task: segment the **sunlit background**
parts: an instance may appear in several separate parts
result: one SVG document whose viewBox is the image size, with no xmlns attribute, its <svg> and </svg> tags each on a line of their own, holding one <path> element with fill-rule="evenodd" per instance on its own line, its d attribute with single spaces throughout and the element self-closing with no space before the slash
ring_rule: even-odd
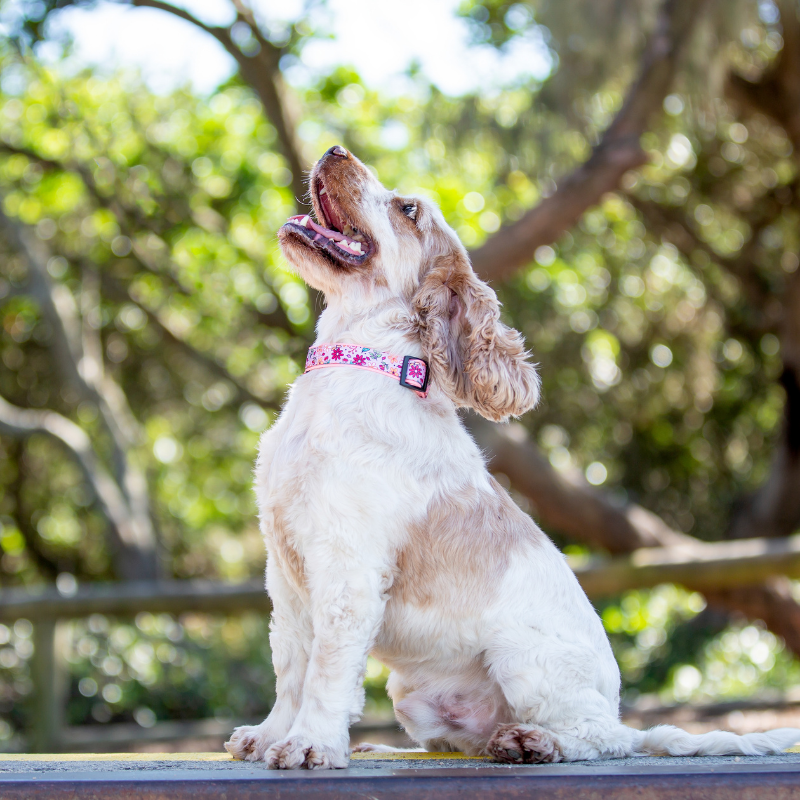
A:
<svg viewBox="0 0 800 800">
<path fill-rule="evenodd" d="M 249 482 L 258 436 L 274 419 L 287 386 L 301 371 L 315 312 L 306 289 L 277 254 L 275 232 L 294 208 L 291 173 L 260 102 L 222 46 L 197 26 L 159 11 L 103 2 L 49 12 L 38 42 L 20 52 L 10 39 L 0 44 L 0 194 L 5 213 L 28 231 L 87 351 L 108 377 L 131 434 L 124 448 L 132 469 L 147 484 L 161 573 L 170 578 L 259 579 L 265 563 Z M 554 243 L 537 248 L 531 263 L 497 287 L 510 322 L 524 332 L 542 369 L 545 403 L 518 423 L 559 473 L 603 492 L 618 505 L 637 502 L 682 532 L 710 541 L 723 539 L 735 503 L 766 480 L 782 420 L 780 329 L 725 269 L 757 239 L 760 291 L 779 298 L 798 266 L 798 212 L 779 192 L 797 181 L 792 145 L 783 131 L 763 117 L 743 119 L 722 97 L 722 73 L 731 66 L 756 77 L 783 47 L 775 5 L 737 1 L 728 15 L 717 13 L 687 57 L 687 67 L 643 144 L 651 160 Z M 586 159 L 622 102 L 657 4 L 623 4 L 625 26 L 592 15 L 583 5 L 425 0 L 398 3 L 340 0 L 313 4 L 254 2 L 272 44 L 288 47 L 279 62 L 301 148 L 309 161 L 337 142 L 352 148 L 389 185 L 435 198 L 467 247 L 475 247 L 555 190 L 559 180 Z M 68 724 L 135 724 L 146 730 L 168 720 L 216 719 L 225 725 L 261 718 L 274 700 L 266 619 L 252 612 L 237 616 L 142 614 L 126 620 L 98 614 L 68 625 Z M 762 621 L 708 607 L 702 595 L 669 584 L 608 599 L 598 606 L 620 662 L 627 705 L 787 696 L 800 678 L 798 660 Z M 103 518 L 73 458 L 51 438 L 0 436 L 0 580 L 4 589 L 56 584 L 66 597 L 79 585 L 121 578 Z M 0 243 L 0 396 L 22 408 L 55 410 L 87 432 L 102 463 L 112 464 L 114 447 L 101 403 L 70 383 L 53 353 L 57 331 L 24 285 L 28 269 L 19 250 L 3 239 Z M 0 748 L 20 749 L 31 715 L 33 625 L 25 619 L 0 627 Z M 0 31 L 15 37 L 23 20 L 44 16 L 44 2 L 0 2 Z M 686 216 L 700 242 L 684 250 L 656 224 L 654 208 Z M 387 720 L 386 670 L 369 661 L 367 716 Z M 229 26 L 235 18 L 226 0 L 181 3 L 205 24 Z M 580 559 L 590 553 L 588 543 L 549 529 L 565 552 Z M 521 508 L 536 516 L 535 504 L 500 473 Z M 233 28 L 242 48 L 250 47 L 247 30 Z"/>
<path fill-rule="evenodd" d="M 542 80 L 551 70 L 552 58 L 538 31 L 528 33 L 502 54 L 490 46 L 476 46 L 471 39 L 468 23 L 456 16 L 460 0 L 410 0 L 400 6 L 366 0 L 334 0 L 316 9 L 308 25 L 323 36 L 304 47 L 302 60 L 289 58 L 282 67 L 289 84 L 305 88 L 343 64 L 352 66 L 368 87 L 399 95 L 414 89 L 406 77 L 410 69 L 418 69 L 440 90 L 452 96 L 524 82 L 532 77 Z M 53 19 L 49 33 L 54 39 L 40 46 L 36 55 L 47 63 L 58 64 L 60 72 L 74 72 L 90 65 L 99 74 L 110 75 L 121 68 L 138 70 L 152 91 L 166 93 L 188 83 L 198 94 L 209 95 L 237 71 L 236 62 L 218 42 L 189 23 L 149 8 L 136 9 L 105 1 L 90 9 L 68 8 Z M 272 41 L 280 41 L 281 32 L 305 17 L 305 3 L 300 0 L 254 2 L 252 7 L 275 34 Z M 230 25 L 235 18 L 231 5 L 223 0 L 201 0 L 173 5 L 187 9 L 207 24 Z M 7 18 L 19 13 L 21 5 L 36 5 L 14 0 L 5 11 Z M 61 38 L 66 37 L 73 43 L 69 56 L 65 59 Z M 521 29 L 529 19 L 522 5 L 517 12 Z"/>
</svg>

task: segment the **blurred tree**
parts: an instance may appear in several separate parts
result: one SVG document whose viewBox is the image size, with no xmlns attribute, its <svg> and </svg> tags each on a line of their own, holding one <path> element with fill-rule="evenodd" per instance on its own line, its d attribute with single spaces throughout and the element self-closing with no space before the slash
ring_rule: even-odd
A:
<svg viewBox="0 0 800 800">
<path fill-rule="evenodd" d="M 517 499 L 568 549 L 626 553 L 643 546 L 695 548 L 699 539 L 788 535 L 798 529 L 800 449 L 798 206 L 800 27 L 796 3 L 550 3 L 466 2 L 462 8 L 478 44 L 503 48 L 535 38 L 548 45 L 555 66 L 548 80 L 455 99 L 443 96 L 418 73 L 408 76 L 408 92 L 392 98 L 366 88 L 354 72 L 344 67 L 308 86 L 287 87 L 280 74 L 314 33 L 308 18 L 277 32 L 236 1 L 229 26 L 211 27 L 182 9 L 154 0 L 133 0 L 203 28 L 235 57 L 241 72 L 206 102 L 185 91 L 154 97 L 134 78 L 63 77 L 34 58 L 49 17 L 70 2 L 47 0 L 18 20 L 17 40 L 25 59 L 5 44 L 0 101 L 0 167 L 3 324 L 0 416 L 3 583 L 31 584 L 67 570 L 85 580 L 152 575 L 248 577 L 264 566 L 248 487 L 257 434 L 271 419 L 311 337 L 314 300 L 276 258 L 274 232 L 302 198 L 306 157 L 340 141 L 374 166 L 385 183 L 434 197 L 471 251 L 477 270 L 494 281 L 511 322 L 525 332 L 543 369 L 545 404 L 520 422 L 501 429 L 470 416 L 467 422 Z M 606 606 L 603 617 L 619 651 L 627 684 L 651 691 L 699 653 L 724 623 L 692 623 L 703 603 L 654 593 L 652 602 L 630 595 Z M 787 579 L 706 597 L 715 607 L 760 619 L 800 654 L 800 612 Z"/>
<path fill-rule="evenodd" d="M 279 158 L 263 151 L 257 143 L 276 136 L 251 102 L 229 115 L 235 89 L 197 117 L 197 102 L 186 97 L 167 101 L 168 114 L 159 114 L 157 99 L 126 94 L 119 84 L 88 84 L 82 79 L 58 88 L 41 72 L 25 107 L 16 99 L 6 104 L 5 170 L 8 177 L 1 220 L 12 255 L 5 260 L 8 347 L 34 349 L 12 357 L 0 418 L 4 433 L 27 437 L 42 433 L 56 439 L 78 464 L 111 536 L 114 575 L 126 579 L 156 575 L 155 538 L 144 468 L 156 461 L 173 491 L 158 500 L 180 506 L 177 491 L 186 486 L 175 466 L 185 457 L 206 463 L 213 474 L 193 480 L 217 502 L 219 519 L 228 518 L 236 505 L 209 457 L 212 450 L 235 450 L 230 418 L 217 429 L 205 415 L 242 401 L 245 427 L 262 428 L 294 367 L 279 356 L 302 348 L 293 331 L 305 332 L 309 316 L 304 288 L 283 274 L 276 287 L 259 269 L 276 223 L 292 206 L 285 189 L 289 182 Z M 43 518 L 34 523 L 47 541 L 29 537 L 26 547 L 41 551 L 75 534 L 73 513 L 58 495 L 36 503 Z M 164 530 L 161 537 L 169 573 L 176 574 L 174 559 L 186 547 L 185 532 Z M 79 565 L 78 577 L 103 576 L 110 567 Z M 30 472 L 64 468 L 48 459 L 34 467 L 34 446 L 28 464 Z M 254 325 L 276 326 L 267 343 L 255 341 Z M 255 207 L 271 204 L 278 215 L 254 220 Z M 46 110 L 40 125 L 19 125 L 31 118 L 30 107 Z M 192 448 L 193 425 L 208 428 Z M 183 407 L 200 409 L 193 423 Z M 259 361 L 260 373 L 241 379 Z M 74 511 L 87 514 L 88 497 Z M 249 469 L 235 477 L 246 485 Z M 279 304 L 273 292 L 282 291 L 285 305 Z M 71 522 L 57 523 L 62 512 Z"/>
</svg>

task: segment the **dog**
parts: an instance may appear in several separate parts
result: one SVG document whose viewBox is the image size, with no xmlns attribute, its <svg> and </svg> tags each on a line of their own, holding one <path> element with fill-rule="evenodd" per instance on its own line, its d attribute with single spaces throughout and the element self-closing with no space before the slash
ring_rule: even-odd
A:
<svg viewBox="0 0 800 800">
<path fill-rule="evenodd" d="M 800 740 L 800 729 L 741 735 L 719 731 L 695 736 L 668 725 L 641 732 L 621 724 L 619 714 L 620 673 L 601 622 L 559 550 L 489 474 L 483 456 L 456 414 L 465 406 L 496 422 L 520 415 L 537 405 L 540 381 L 520 334 L 502 323 L 496 294 L 474 274 L 466 251 L 433 202 L 388 191 L 354 155 L 339 145 L 328 150 L 310 172 L 310 193 L 315 216 L 293 216 L 279 231 L 280 248 L 296 272 L 327 299 L 305 373 L 294 382 L 281 416 L 261 440 L 254 476 L 260 523 L 268 551 L 266 584 L 273 606 L 270 640 L 277 683 L 275 705 L 263 724 L 236 728 L 225 748 L 235 757 L 282 769 L 346 768 L 349 760 L 349 725 L 360 718 L 364 702 L 363 678 L 369 653 L 392 670 L 386 686 L 401 726 L 425 750 L 484 754 L 507 763 L 575 761 L 647 754 L 701 755 L 777 753 Z M 359 750 L 388 749 L 364 743 Z"/>
</svg>

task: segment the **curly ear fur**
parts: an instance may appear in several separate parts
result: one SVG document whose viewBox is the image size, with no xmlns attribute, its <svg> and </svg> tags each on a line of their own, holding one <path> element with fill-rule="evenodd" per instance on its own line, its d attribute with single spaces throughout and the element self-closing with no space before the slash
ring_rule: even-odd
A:
<svg viewBox="0 0 800 800">
<path fill-rule="evenodd" d="M 510 416 L 519 416 L 537 404 L 539 397 L 539 378 L 533 364 L 529 363 L 521 334 L 500 322 L 499 302 L 494 292 L 474 274 L 464 249 L 453 243 L 448 252 L 435 258 L 431 268 L 424 277 L 414 299 L 415 308 L 419 318 L 422 346 L 431 365 L 432 378 L 458 406 L 470 406 L 487 419 L 500 422 Z"/>
</svg>

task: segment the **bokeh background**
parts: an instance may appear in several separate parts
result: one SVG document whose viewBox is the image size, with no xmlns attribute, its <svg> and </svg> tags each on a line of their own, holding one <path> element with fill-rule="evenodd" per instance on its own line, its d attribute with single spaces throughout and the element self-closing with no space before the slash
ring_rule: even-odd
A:
<svg viewBox="0 0 800 800">
<path fill-rule="evenodd" d="M 95 582 L 165 579 L 260 580 L 266 560 L 255 517 L 250 474 L 259 435 L 274 420 L 289 383 L 300 373 L 320 302 L 287 268 L 276 246 L 276 229 L 304 204 L 304 170 L 333 143 L 351 148 L 388 186 L 434 198 L 502 299 L 506 321 L 523 331 L 542 370 L 542 406 L 502 431 L 468 418 L 499 479 L 576 563 L 653 546 L 673 548 L 731 539 L 788 537 L 800 527 L 800 184 L 800 24 L 797 0 L 666 0 L 436 0 L 403 2 L 239 0 L 96 2 L 2 0 L 0 14 L 0 579 L 3 591 L 55 585 L 65 597 Z M 631 718 L 688 702 L 741 727 L 748 708 L 792 711 L 800 668 L 800 592 L 786 577 L 705 591 L 687 582 L 634 590 L 596 601 L 622 668 L 624 700 Z M 240 615 L 94 615 L 64 628 L 68 725 L 137 724 L 142 731 L 180 720 L 248 721 L 263 717 L 274 698 L 266 617 L 250 611 Z M 33 706 L 31 621 L 0 623 L 0 749 L 25 749 Z M 367 716 L 386 720 L 385 669 L 369 662 Z M 522 231 L 522 254 L 505 251 L 507 225 Z"/>
</svg>

